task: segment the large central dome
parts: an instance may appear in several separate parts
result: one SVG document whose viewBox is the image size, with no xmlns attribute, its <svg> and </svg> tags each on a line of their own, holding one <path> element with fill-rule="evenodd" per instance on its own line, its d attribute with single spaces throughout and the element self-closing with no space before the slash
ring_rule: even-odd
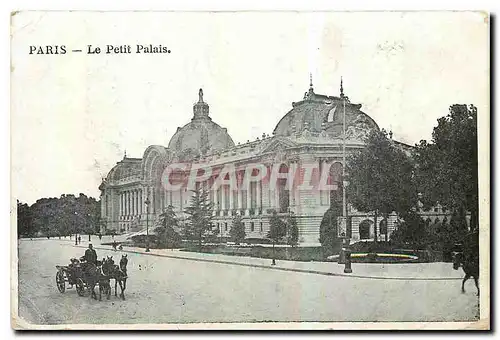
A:
<svg viewBox="0 0 500 340">
<path fill-rule="evenodd" d="M 180 160 L 188 160 L 203 155 L 226 149 L 234 146 L 234 142 L 228 133 L 226 128 L 223 128 L 214 122 L 209 116 L 209 105 L 203 101 L 203 90 L 199 89 L 199 101 L 193 105 L 193 114 L 192 121 L 181 128 L 179 127 L 169 142 L 168 148 L 174 152 L 178 156 Z"/>
<path fill-rule="evenodd" d="M 305 131 L 312 135 L 325 135 L 332 139 L 341 138 L 343 134 L 344 104 L 345 102 L 346 138 L 363 140 L 372 129 L 380 130 L 378 126 L 374 120 L 366 114 L 360 110 L 362 104 L 354 104 L 349 101 L 348 97 L 344 95 L 342 85 L 340 97 L 315 94 L 311 83 L 308 93 L 306 92 L 302 101 L 296 103 L 292 103 L 293 108 L 281 119 L 274 130 L 274 135 L 281 136 L 292 137 L 302 135 Z"/>
</svg>

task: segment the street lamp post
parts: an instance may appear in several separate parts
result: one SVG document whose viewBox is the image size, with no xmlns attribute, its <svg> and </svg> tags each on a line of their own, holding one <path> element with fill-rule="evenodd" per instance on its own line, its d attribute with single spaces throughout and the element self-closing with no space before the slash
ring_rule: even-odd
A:
<svg viewBox="0 0 500 340">
<path fill-rule="evenodd" d="M 75 245 L 78 245 L 77 240 L 78 242 L 77 233 L 77 217 L 78 213 L 76 211 L 74 212 L 75 218 Z"/>
<path fill-rule="evenodd" d="M 344 273 L 352 273 L 351 262 L 351 252 L 349 248 L 350 244 L 350 241 L 347 229 L 347 214 L 348 216 L 347 207 L 346 188 L 348 184 L 346 180 L 346 174 L 345 170 L 346 166 L 346 101 L 348 98 L 344 95 L 343 90 L 343 82 L 341 77 L 341 96 L 343 103 L 343 150 L 342 185 L 342 202 L 343 200 L 342 209 L 343 221 L 345 228 L 345 234 L 344 238 L 345 250 L 342 246 L 343 256 L 345 263 Z"/>
<path fill-rule="evenodd" d="M 89 238 L 89 242 L 91 242 L 91 229 L 89 229 L 88 232 L 89 232 L 88 236 Z M 87 214 L 87 217 L 86 222 L 90 220 L 90 214 Z"/>
<path fill-rule="evenodd" d="M 146 243 L 146 247 L 145 251 L 148 252 L 150 252 L 149 245 L 149 207 L 150 201 L 148 196 L 144 202 L 146 206 Z"/>
</svg>

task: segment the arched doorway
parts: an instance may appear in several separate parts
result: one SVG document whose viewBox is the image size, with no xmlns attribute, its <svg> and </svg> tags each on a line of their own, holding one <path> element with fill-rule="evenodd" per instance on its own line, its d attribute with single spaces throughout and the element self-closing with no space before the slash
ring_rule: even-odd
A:
<svg viewBox="0 0 500 340">
<path fill-rule="evenodd" d="M 359 235 L 361 240 L 368 239 L 370 239 L 370 233 L 373 222 L 369 220 L 363 220 L 359 225 Z"/>
<path fill-rule="evenodd" d="M 387 227 L 387 221 L 385 218 L 381 220 L 379 224 L 380 228 L 379 227 L 380 233 L 380 235 L 387 235 L 388 230 Z"/>
</svg>

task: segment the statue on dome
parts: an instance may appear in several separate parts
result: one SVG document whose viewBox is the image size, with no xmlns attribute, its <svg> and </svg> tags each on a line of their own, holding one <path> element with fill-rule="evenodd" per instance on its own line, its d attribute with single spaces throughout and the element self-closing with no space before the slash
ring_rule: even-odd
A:
<svg viewBox="0 0 500 340">
<path fill-rule="evenodd" d="M 203 91 L 200 87 L 199 92 L 199 102 L 202 103 L 203 103 Z"/>
</svg>

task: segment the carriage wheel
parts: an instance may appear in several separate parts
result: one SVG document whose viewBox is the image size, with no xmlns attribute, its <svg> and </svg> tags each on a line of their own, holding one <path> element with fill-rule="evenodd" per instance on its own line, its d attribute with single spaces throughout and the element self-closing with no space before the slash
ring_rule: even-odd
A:
<svg viewBox="0 0 500 340">
<path fill-rule="evenodd" d="M 78 295 L 80 296 L 84 296 L 85 294 L 85 285 L 84 281 L 80 278 L 76 280 L 76 290 Z"/>
<path fill-rule="evenodd" d="M 56 283 L 57 287 L 61 294 L 65 292 L 65 283 L 64 274 L 60 271 L 59 270 L 56 274 Z"/>
</svg>

